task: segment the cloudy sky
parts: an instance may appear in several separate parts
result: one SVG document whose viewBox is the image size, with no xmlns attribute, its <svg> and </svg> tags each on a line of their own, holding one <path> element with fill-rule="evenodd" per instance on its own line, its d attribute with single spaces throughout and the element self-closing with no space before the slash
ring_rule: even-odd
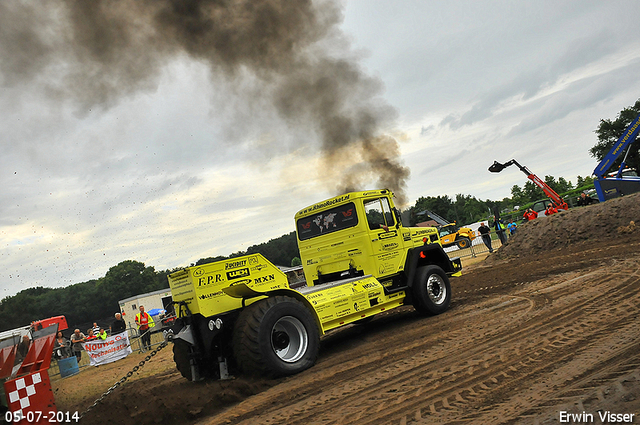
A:
<svg viewBox="0 0 640 425">
<path fill-rule="evenodd" d="M 120 261 L 133 259 L 160 270 L 186 265 L 208 256 L 225 255 L 294 231 L 293 214 L 307 205 L 338 194 L 341 189 L 391 186 L 408 207 L 420 196 L 467 194 L 482 199 L 502 199 L 514 184 L 523 185 L 527 178 L 514 167 L 494 175 L 486 170 L 494 162 L 514 158 L 540 176 L 551 175 L 572 180 L 592 174 L 597 162 L 587 152 L 596 140 L 594 132 L 601 118 L 611 118 L 640 98 L 640 4 L 636 1 L 397 1 L 351 0 L 340 2 L 317 1 L 312 7 L 290 7 L 295 2 L 264 0 L 265 7 L 244 7 L 226 11 L 210 5 L 196 11 L 157 6 L 163 2 L 120 2 L 121 7 L 77 7 L 68 3 L 7 0 L 0 3 L 0 143 L 0 299 L 32 286 L 58 287 L 99 278 Z"/>
</svg>

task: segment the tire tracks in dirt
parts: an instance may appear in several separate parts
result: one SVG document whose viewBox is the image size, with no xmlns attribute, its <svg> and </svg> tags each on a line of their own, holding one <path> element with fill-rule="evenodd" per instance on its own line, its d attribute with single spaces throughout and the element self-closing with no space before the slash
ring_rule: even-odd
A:
<svg viewBox="0 0 640 425">
<path fill-rule="evenodd" d="M 276 386 L 211 419 L 209 423 L 322 424 L 372 424 L 387 423 L 416 424 L 440 422 L 497 423 L 531 419 L 564 393 L 555 387 L 571 381 L 578 374 L 588 381 L 593 374 L 621 353 L 640 352 L 636 333 L 630 331 L 638 312 L 638 261 L 628 260 L 619 261 L 615 274 L 608 267 L 591 270 L 587 273 L 569 272 L 561 276 L 523 284 L 509 284 L 504 287 L 477 289 L 458 302 L 456 308 L 441 316 L 417 321 L 402 329 L 406 339 L 380 334 L 380 344 L 398 344 L 377 355 L 370 346 L 362 356 L 344 364 L 325 364 L 323 373 L 306 373 L 288 379 Z M 548 391 L 544 389 L 550 379 L 555 380 Z"/>
</svg>

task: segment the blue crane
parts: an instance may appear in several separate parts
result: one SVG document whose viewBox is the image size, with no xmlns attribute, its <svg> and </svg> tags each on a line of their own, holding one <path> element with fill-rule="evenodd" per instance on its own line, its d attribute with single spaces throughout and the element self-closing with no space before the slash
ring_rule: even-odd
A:
<svg viewBox="0 0 640 425">
<path fill-rule="evenodd" d="M 607 154 L 598 165 L 594 171 L 595 178 L 594 183 L 600 202 L 621 196 L 640 191 L 640 177 L 623 175 L 624 170 L 627 157 L 631 148 L 631 144 L 636 141 L 640 130 L 640 114 L 629 125 Z M 627 149 L 624 159 L 617 173 L 613 176 L 607 176 L 607 172 L 614 162 L 625 150 Z"/>
</svg>

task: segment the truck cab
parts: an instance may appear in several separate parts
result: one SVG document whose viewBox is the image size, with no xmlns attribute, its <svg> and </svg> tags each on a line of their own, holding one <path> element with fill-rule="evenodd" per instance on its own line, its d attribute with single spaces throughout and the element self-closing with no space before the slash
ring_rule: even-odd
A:
<svg viewBox="0 0 640 425">
<path fill-rule="evenodd" d="M 393 201 L 393 194 L 389 189 L 378 190 L 348 193 L 310 206 L 298 212 L 295 216 L 297 237 L 303 269 L 309 286 L 337 280 L 348 277 L 371 275 L 378 279 L 386 288 L 405 287 L 409 284 L 412 272 L 426 262 L 427 252 L 431 261 L 451 275 L 461 270 L 459 259 L 450 260 L 442 250 L 437 229 L 432 227 L 404 227 Z"/>
</svg>

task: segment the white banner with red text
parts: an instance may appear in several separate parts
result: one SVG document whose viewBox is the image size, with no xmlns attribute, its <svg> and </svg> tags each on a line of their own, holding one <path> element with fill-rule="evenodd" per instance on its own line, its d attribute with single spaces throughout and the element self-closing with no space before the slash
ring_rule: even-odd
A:
<svg viewBox="0 0 640 425">
<path fill-rule="evenodd" d="M 105 340 L 95 339 L 89 341 L 82 344 L 90 359 L 90 364 L 94 366 L 110 363 L 123 358 L 132 353 L 130 345 L 127 331 L 109 336 Z"/>
</svg>

